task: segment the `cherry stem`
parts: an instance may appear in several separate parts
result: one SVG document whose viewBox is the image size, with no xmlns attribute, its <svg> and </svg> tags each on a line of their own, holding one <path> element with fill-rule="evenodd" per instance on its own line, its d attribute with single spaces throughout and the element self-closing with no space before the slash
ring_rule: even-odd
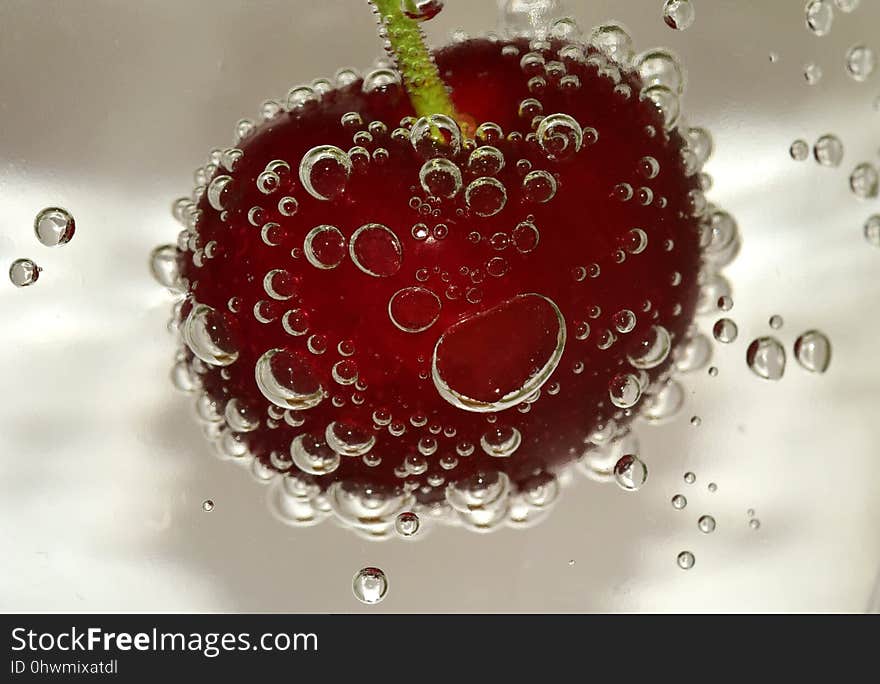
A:
<svg viewBox="0 0 880 684">
<path fill-rule="evenodd" d="M 418 23 L 405 15 L 401 0 L 369 0 L 378 14 L 382 36 L 386 41 L 386 50 L 395 62 L 414 110 L 419 117 L 435 114 L 443 114 L 457 121 L 458 117 L 446 85 L 442 79 L 432 56 L 425 43 L 425 37 Z"/>
</svg>

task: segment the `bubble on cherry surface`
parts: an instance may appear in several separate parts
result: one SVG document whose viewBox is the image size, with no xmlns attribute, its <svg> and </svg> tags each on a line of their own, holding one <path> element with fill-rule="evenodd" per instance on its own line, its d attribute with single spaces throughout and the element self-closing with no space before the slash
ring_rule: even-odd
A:
<svg viewBox="0 0 880 684">
<path fill-rule="evenodd" d="M 866 221 L 863 228 L 864 239 L 872 246 L 880 248 L 880 214 L 876 214 L 869 217 Z"/>
<path fill-rule="evenodd" d="M 844 156 L 844 147 L 839 137 L 833 134 L 825 134 L 820 137 L 813 146 L 813 154 L 815 159 L 820 165 L 828 167 L 838 167 L 842 161 Z"/>
<path fill-rule="evenodd" d="M 415 513 L 411 511 L 405 511 L 398 514 L 395 520 L 395 532 L 401 537 L 410 538 L 417 534 L 420 528 L 421 524 L 419 516 Z"/>
<path fill-rule="evenodd" d="M 399 239 L 391 229 L 384 225 L 376 223 L 369 223 L 358 228 L 352 235 L 349 242 L 349 253 L 353 263 L 363 272 L 371 276 L 380 278 L 392 276 L 398 272 L 402 263 L 402 249 Z"/>
<path fill-rule="evenodd" d="M 827 371 L 831 360 L 831 344 L 829 338 L 823 333 L 817 330 L 810 330 L 801 334 L 797 339 L 794 345 L 795 357 L 802 368 L 814 373 L 820 374 Z"/>
<path fill-rule="evenodd" d="M 210 499 L 207 499 L 202 502 L 202 507 L 203 511 L 208 512 L 212 512 L 215 507 L 214 501 Z"/>
<path fill-rule="evenodd" d="M 462 188 L 462 175 L 460 169 L 454 162 L 442 157 L 438 157 L 425 162 L 419 171 L 420 184 L 427 194 L 439 197 L 450 198 L 455 196 Z"/>
<path fill-rule="evenodd" d="M 344 259 L 346 252 L 346 239 L 340 230 L 334 226 L 328 225 L 320 225 L 311 229 L 304 239 L 303 250 L 307 260 L 311 265 L 319 269 L 326 270 L 336 268 Z"/>
<path fill-rule="evenodd" d="M 608 386 L 608 392 L 610 400 L 614 406 L 624 409 L 632 408 L 641 399 L 642 389 L 638 377 L 630 373 L 619 373 L 612 378 Z"/>
<path fill-rule="evenodd" d="M 693 4 L 690 0 L 666 0 L 663 6 L 663 11 L 662 15 L 666 25 L 675 30 L 686 30 L 692 25 L 695 19 L 695 10 Z"/>
<path fill-rule="evenodd" d="M 627 359 L 634 368 L 642 370 L 649 370 L 658 366 L 666 360 L 671 349 L 671 338 L 665 327 L 659 325 L 655 325 L 650 327 L 636 343 L 634 348 L 627 355 Z"/>
<path fill-rule="evenodd" d="M 797 139 L 790 145 L 789 152 L 791 158 L 797 161 L 804 161 L 809 157 L 810 149 L 808 143 L 801 139 Z"/>
<path fill-rule="evenodd" d="M 852 193 L 859 199 L 872 199 L 877 197 L 880 190 L 880 174 L 876 166 L 868 162 L 857 164 L 850 176 L 849 182 Z"/>
<path fill-rule="evenodd" d="M 653 86 L 642 90 L 640 96 L 642 100 L 647 100 L 653 103 L 662 115 L 664 122 L 664 129 L 669 130 L 674 129 L 678 121 L 680 115 L 681 109 L 680 101 L 677 94 L 665 86 Z"/>
<path fill-rule="evenodd" d="M 324 441 L 311 435 L 299 435 L 292 440 L 290 447 L 290 454 L 293 464 L 303 472 L 315 476 L 320 476 L 332 473 L 338 468 L 341 462 L 341 456 Z"/>
<path fill-rule="evenodd" d="M 311 148 L 303 157 L 299 166 L 299 177 L 303 187 L 311 196 L 319 200 L 325 201 L 334 199 L 343 193 L 352 171 L 352 162 L 350 157 L 340 148 L 330 145 L 322 145 Z"/>
<path fill-rule="evenodd" d="M 873 74 L 877 66 L 877 53 L 871 48 L 862 44 L 858 44 L 849 48 L 846 54 L 846 70 L 849 76 L 857 81 L 865 81 Z"/>
<path fill-rule="evenodd" d="M 325 437 L 327 445 L 338 454 L 348 457 L 358 457 L 367 454 L 375 444 L 376 438 L 371 434 L 355 425 L 337 421 L 333 421 L 325 428 Z"/>
<path fill-rule="evenodd" d="M 492 177 L 479 177 L 471 182 L 467 187 L 465 193 L 465 200 L 468 207 L 473 213 L 480 217 L 490 217 L 500 212 L 504 207 L 507 201 L 507 194 L 505 186 L 498 180 Z"/>
<path fill-rule="evenodd" d="M 150 270 L 154 280 L 163 286 L 175 290 L 179 287 L 178 250 L 176 245 L 168 244 L 159 246 L 153 249 L 150 255 Z"/>
<path fill-rule="evenodd" d="M 387 594 L 389 586 L 388 580 L 385 574 L 381 569 L 373 567 L 365 567 L 358 571 L 354 576 L 352 583 L 352 587 L 355 598 L 362 603 L 370 605 L 379 603 L 384 599 Z"/>
<path fill-rule="evenodd" d="M 465 317 L 445 330 L 435 345 L 432 360 L 432 380 L 439 394 L 452 405 L 467 411 L 483 413 L 500 411 L 519 404 L 543 385 L 557 368 L 565 348 L 566 338 L 566 324 L 561 312 L 553 301 L 539 294 L 527 293 L 502 302 L 482 312 Z M 498 354 L 498 345 L 503 341 L 506 353 Z"/>
<path fill-rule="evenodd" d="M 237 361 L 239 353 L 234 344 L 227 315 L 207 305 L 197 303 L 193 306 L 182 327 L 182 336 L 185 343 L 196 357 L 209 364 L 222 367 L 231 365 Z"/>
<path fill-rule="evenodd" d="M 683 93 L 685 80 L 681 65 L 677 57 L 667 50 L 661 49 L 654 49 L 641 54 L 637 59 L 637 68 L 644 87 L 662 86 L 675 93 Z"/>
<path fill-rule="evenodd" d="M 648 471 L 645 463 L 636 455 L 628 454 L 623 456 L 615 463 L 613 471 L 615 481 L 621 489 L 628 491 L 636 491 L 642 487 L 647 480 Z"/>
<path fill-rule="evenodd" d="M 43 246 L 52 247 L 66 244 L 73 238 L 75 231 L 75 219 L 66 209 L 58 207 L 49 207 L 40 211 L 34 219 L 34 231 L 37 238 Z"/>
<path fill-rule="evenodd" d="M 804 67 L 803 75 L 808 85 L 815 85 L 822 79 L 823 71 L 821 67 L 814 62 L 809 62 Z"/>
<path fill-rule="evenodd" d="M 472 150 L 468 160 L 468 169 L 472 172 L 479 176 L 493 176 L 498 174 L 505 166 L 505 160 L 502 152 L 493 146 L 485 145 Z"/>
<path fill-rule="evenodd" d="M 536 226 L 531 221 L 525 221 L 519 223 L 512 232 L 512 241 L 516 250 L 522 254 L 526 254 L 532 252 L 538 246 L 540 239 L 540 234 Z"/>
<path fill-rule="evenodd" d="M 556 195 L 557 189 L 557 183 L 553 175 L 546 171 L 542 170 L 535 170 L 528 173 L 523 179 L 522 183 L 523 195 L 528 201 L 539 204 L 548 202 Z"/>
<path fill-rule="evenodd" d="M 746 355 L 747 365 L 754 374 L 764 379 L 771 380 L 778 380 L 783 377 L 786 364 L 786 355 L 784 347 L 775 337 L 764 336 L 756 339 L 749 345 Z"/>
<path fill-rule="evenodd" d="M 677 415 L 680 411 L 685 401 L 684 389 L 680 383 L 673 379 L 668 379 L 657 389 L 652 390 L 647 395 L 641 407 L 641 415 L 648 423 L 657 424 L 665 422 Z"/>
<path fill-rule="evenodd" d="M 250 432 L 258 428 L 260 424 L 259 411 L 252 405 L 235 398 L 231 398 L 226 404 L 224 411 L 224 418 L 231 429 L 236 432 Z"/>
<path fill-rule="evenodd" d="M 679 510 L 683 510 L 687 505 L 687 500 L 685 496 L 680 494 L 677 494 L 672 497 L 671 502 L 674 509 Z"/>
<path fill-rule="evenodd" d="M 264 397 L 273 404 L 284 409 L 305 410 L 317 405 L 324 399 L 324 392 L 313 367 L 304 355 L 280 349 L 270 349 L 259 358 L 255 366 L 255 377 L 257 385 Z"/>
<path fill-rule="evenodd" d="M 457 123 L 451 118 L 442 114 L 433 114 L 428 116 L 417 119 L 410 130 L 410 142 L 417 153 L 426 159 L 438 157 L 452 158 L 458 155 L 461 149 L 462 141 L 461 131 Z"/>
<path fill-rule="evenodd" d="M 207 196 L 210 206 L 219 212 L 225 209 L 231 185 L 233 181 L 232 177 L 228 175 L 218 175 L 212 180 L 207 189 Z"/>
<path fill-rule="evenodd" d="M 583 142 L 583 131 L 579 123 L 566 113 L 555 113 L 547 116 L 542 119 L 536 132 L 538 143 L 550 159 L 557 160 L 569 159 L 581 149 Z"/>
<path fill-rule="evenodd" d="M 810 0 L 805 6 L 805 19 L 807 28 L 815 35 L 821 37 L 827 35 L 830 31 L 833 23 L 834 13 L 830 0 Z"/>
<path fill-rule="evenodd" d="M 520 432 L 517 428 L 506 426 L 492 426 L 480 437 L 480 444 L 483 450 L 487 455 L 498 458 L 506 458 L 512 456 L 517 450 L 522 442 L 522 436 Z"/>
<path fill-rule="evenodd" d="M 698 520 L 698 529 L 705 534 L 711 533 L 715 530 L 716 526 L 716 522 L 713 516 L 709 515 L 702 515 Z"/>
<path fill-rule="evenodd" d="M 406 17 L 420 22 L 429 20 L 436 16 L 443 9 L 444 5 L 443 0 L 400 0 L 401 9 Z"/>
<path fill-rule="evenodd" d="M 388 311 L 390 319 L 397 328 L 408 333 L 418 333 L 428 329 L 438 320 L 442 305 L 440 298 L 433 291 L 417 286 L 399 289 L 389 300 Z"/>
<path fill-rule="evenodd" d="M 634 52 L 632 38 L 624 28 L 618 24 L 610 23 L 597 26 L 592 30 L 589 41 L 592 45 L 606 56 L 615 62 L 622 65 L 630 65 Z"/>
<path fill-rule="evenodd" d="M 732 319 L 726 318 L 721 318 L 713 325 L 713 335 L 716 340 L 722 343 L 727 344 L 734 342 L 737 338 L 738 334 L 738 327 Z"/>
</svg>

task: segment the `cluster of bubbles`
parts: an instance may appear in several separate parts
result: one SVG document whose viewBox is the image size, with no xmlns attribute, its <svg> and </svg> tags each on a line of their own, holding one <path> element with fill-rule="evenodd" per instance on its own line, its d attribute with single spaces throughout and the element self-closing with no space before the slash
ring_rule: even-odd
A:
<svg viewBox="0 0 880 684">
<path fill-rule="evenodd" d="M 67 244 L 73 237 L 76 229 L 74 217 L 65 209 L 58 207 L 49 207 L 40 211 L 35 217 L 33 227 L 36 238 L 43 246 L 53 247 Z M 18 258 L 11 263 L 8 274 L 11 283 L 17 287 L 26 287 L 36 283 L 42 270 L 31 258 Z"/>
<path fill-rule="evenodd" d="M 835 7 L 839 10 L 846 13 L 854 11 L 860 5 L 860 0 L 825 0 L 808 0 L 805 5 L 805 23 L 808 30 L 817 37 L 827 36 L 831 31 L 834 20 Z M 878 58 L 874 49 L 866 45 L 859 43 L 849 47 L 845 55 L 845 71 L 853 79 L 860 82 L 866 81 L 876 70 Z M 822 78 L 822 68 L 814 62 L 809 62 L 804 69 L 804 77 L 809 84 L 814 85 Z"/>
</svg>

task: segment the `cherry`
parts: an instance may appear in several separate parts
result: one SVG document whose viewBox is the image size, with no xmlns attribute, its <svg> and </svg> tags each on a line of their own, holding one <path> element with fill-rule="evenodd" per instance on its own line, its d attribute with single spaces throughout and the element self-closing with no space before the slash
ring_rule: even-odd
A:
<svg viewBox="0 0 880 684">
<path fill-rule="evenodd" d="M 627 424 L 646 394 L 670 373 L 673 347 L 685 338 L 698 298 L 702 193 L 684 141 L 650 99 L 639 96 L 644 86 L 635 72 L 620 69 L 597 49 L 563 41 L 492 40 L 483 38 L 448 45 L 436 54 L 437 69 L 451 92 L 457 119 L 443 114 L 419 117 L 394 71 L 380 71 L 325 91 L 295 90 L 287 110 L 273 112 L 230 149 L 218 153 L 197 203 L 178 207 L 189 227 L 179 244 L 179 280 L 188 295 L 178 315 L 188 364 L 201 387 L 200 410 L 227 456 L 252 455 L 265 473 L 283 472 L 300 486 L 326 492 L 334 483 L 361 496 L 411 494 L 421 503 L 468 508 L 460 494 L 504 481 L 515 491 L 533 489 L 581 455 L 594 431 Z"/>
</svg>

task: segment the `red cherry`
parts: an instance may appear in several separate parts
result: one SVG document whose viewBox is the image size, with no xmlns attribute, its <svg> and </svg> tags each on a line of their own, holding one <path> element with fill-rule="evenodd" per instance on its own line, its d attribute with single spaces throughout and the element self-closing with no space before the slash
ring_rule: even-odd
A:
<svg viewBox="0 0 880 684">
<path fill-rule="evenodd" d="M 412 492 L 421 503 L 450 501 L 449 483 L 495 482 L 503 472 L 515 488 L 531 487 L 582 454 L 590 434 L 612 420 L 625 425 L 649 387 L 671 370 L 670 348 L 682 341 L 696 309 L 701 195 L 680 134 L 666 131 L 662 115 L 652 101 L 639 98 L 641 84 L 635 72 L 620 72 L 597 51 L 554 41 L 532 50 L 524 39 L 504 43 L 480 38 L 446 47 L 435 56 L 442 76 L 452 91 L 457 112 L 476 126 L 473 140 L 444 117 L 416 120 L 398 81 L 384 72 L 317 95 L 305 89 L 293 94 L 291 108 L 268 119 L 220 157 L 206 191 L 190 211 L 178 262 L 189 296 L 179 315 L 189 363 L 202 380 L 202 410 L 229 455 L 252 454 L 265 469 L 285 472 L 303 486 L 325 490 L 336 481 L 362 492 Z"/>
</svg>

